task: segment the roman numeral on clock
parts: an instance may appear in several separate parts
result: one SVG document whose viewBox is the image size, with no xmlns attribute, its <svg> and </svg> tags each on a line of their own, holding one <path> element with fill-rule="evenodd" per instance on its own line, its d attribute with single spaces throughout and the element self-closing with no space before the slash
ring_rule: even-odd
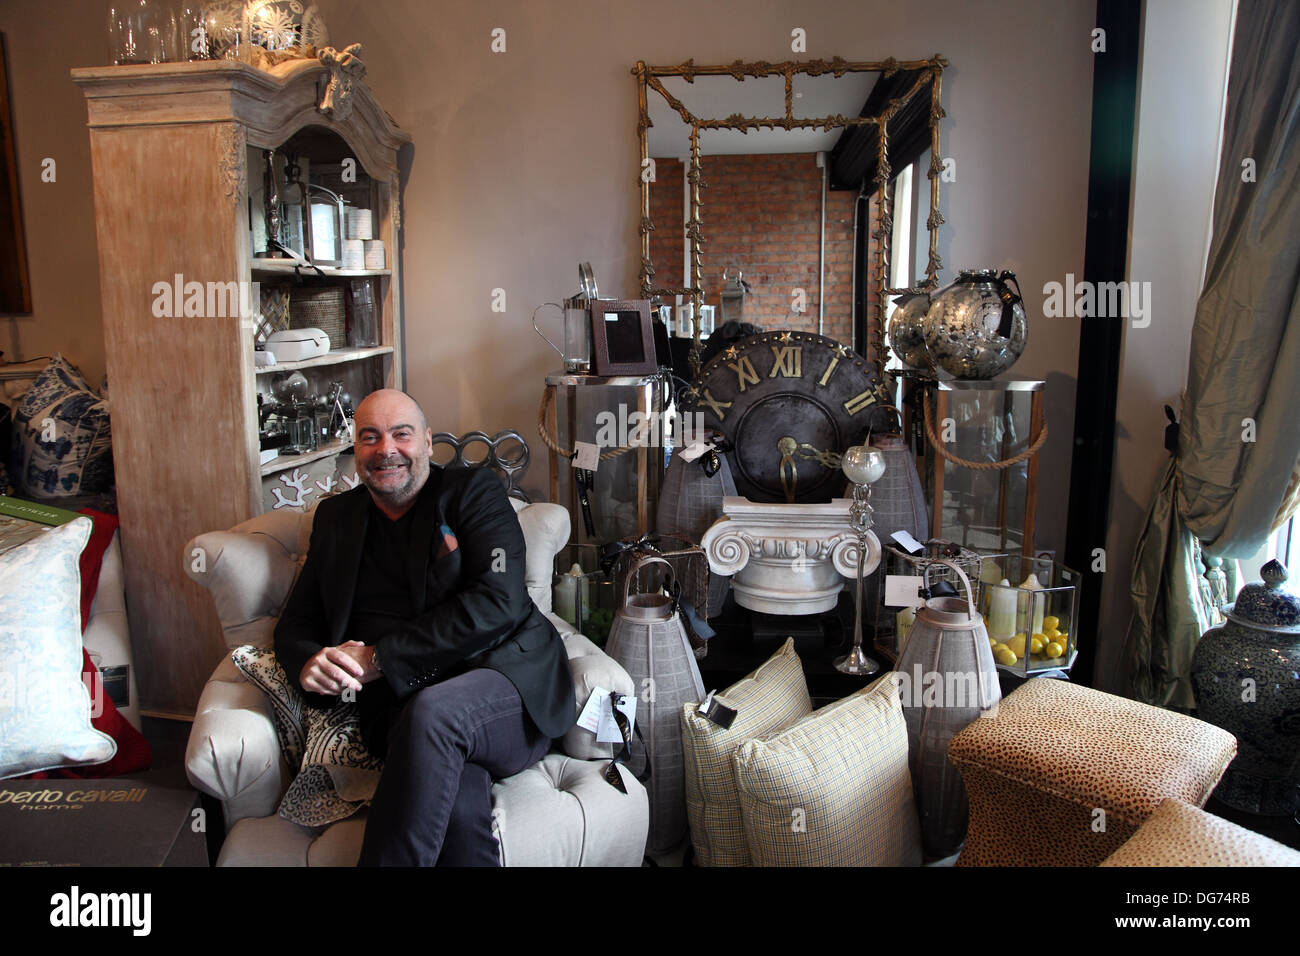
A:
<svg viewBox="0 0 1300 956">
<path fill-rule="evenodd" d="M 818 386 L 825 386 L 829 380 L 839 361 L 839 357 L 834 355 L 820 380 L 817 381 Z"/>
<path fill-rule="evenodd" d="M 774 361 L 769 377 L 774 377 L 801 378 L 801 358 L 802 346 L 780 346 L 772 345 Z"/>
<path fill-rule="evenodd" d="M 748 356 L 742 356 L 738 362 L 732 363 L 727 363 L 729 368 L 736 372 L 738 377 L 739 391 L 744 392 L 748 385 L 759 383 L 759 376 Z"/>
<path fill-rule="evenodd" d="M 877 402 L 877 397 L 873 394 L 874 388 L 869 388 L 843 404 L 843 408 L 850 414 L 855 414 L 867 407 Z"/>
<path fill-rule="evenodd" d="M 731 407 L 735 403 L 729 402 L 721 402 L 713 398 L 710 390 L 705 389 L 701 400 L 702 404 L 707 404 L 720 421 L 725 420 L 725 413 L 722 409 Z"/>
</svg>

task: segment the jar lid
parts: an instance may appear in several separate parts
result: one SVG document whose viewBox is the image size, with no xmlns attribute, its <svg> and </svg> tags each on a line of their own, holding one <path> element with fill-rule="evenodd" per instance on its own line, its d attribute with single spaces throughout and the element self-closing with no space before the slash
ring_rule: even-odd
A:
<svg viewBox="0 0 1300 956">
<path fill-rule="evenodd" d="M 1247 584 L 1239 593 L 1235 603 L 1226 607 L 1223 611 L 1229 620 L 1245 626 L 1287 633 L 1300 633 L 1300 598 L 1283 587 L 1289 576 L 1286 567 L 1274 558 L 1261 568 L 1262 583 Z"/>
</svg>

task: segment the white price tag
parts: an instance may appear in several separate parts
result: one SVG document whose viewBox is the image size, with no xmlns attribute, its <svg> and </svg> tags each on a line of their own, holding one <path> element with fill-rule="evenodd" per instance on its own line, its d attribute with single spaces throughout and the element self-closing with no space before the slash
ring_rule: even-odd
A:
<svg viewBox="0 0 1300 956">
<path fill-rule="evenodd" d="M 575 442 L 576 455 L 572 462 L 572 467 L 582 470 L 591 471 L 597 470 L 600 452 L 599 446 L 593 443 Z"/>
<path fill-rule="evenodd" d="M 592 691 L 577 720 L 579 726 L 594 733 L 598 730 L 602 707 L 602 702 L 608 702 L 609 691 L 597 686 Z"/>
<path fill-rule="evenodd" d="M 891 538 L 906 552 L 911 555 L 916 555 L 922 553 L 924 548 L 910 533 L 905 530 L 901 530 L 892 533 Z"/>
<path fill-rule="evenodd" d="M 605 742 L 623 744 L 623 737 L 613 717 L 613 709 L 610 695 L 606 693 L 601 708 L 601 717 L 596 738 L 597 742 Z M 633 695 L 622 695 L 618 709 L 627 717 L 629 733 L 634 729 L 637 698 Z"/>
<path fill-rule="evenodd" d="M 613 717 L 610 692 L 600 687 L 594 687 L 577 721 L 578 726 L 595 733 L 598 742 L 622 743 L 623 738 Z M 628 718 L 629 730 L 635 725 L 636 697 L 632 695 L 625 695 L 618 709 Z"/>
<path fill-rule="evenodd" d="M 923 578 L 919 576 L 903 576 L 887 575 L 885 582 L 885 607 L 918 607 L 923 605 L 924 601 L 920 596 L 920 592 L 923 586 Z"/>
<path fill-rule="evenodd" d="M 714 443 L 694 442 L 681 450 L 677 453 L 685 462 L 691 462 L 696 460 L 708 451 L 715 448 Z"/>
</svg>

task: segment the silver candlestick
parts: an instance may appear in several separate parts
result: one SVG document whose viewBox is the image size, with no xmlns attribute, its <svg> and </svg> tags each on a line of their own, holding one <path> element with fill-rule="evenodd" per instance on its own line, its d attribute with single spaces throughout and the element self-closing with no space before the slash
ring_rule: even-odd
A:
<svg viewBox="0 0 1300 956">
<path fill-rule="evenodd" d="M 835 660 L 834 665 L 838 671 L 851 675 L 868 676 L 880 670 L 880 665 L 863 652 L 862 620 L 863 616 L 862 592 L 867 546 L 867 536 L 872 527 L 871 485 L 881 477 L 885 470 L 885 458 L 878 449 L 868 446 L 853 446 L 843 455 L 841 469 L 853 484 L 853 502 L 850 509 L 850 524 L 858 539 L 854 643 L 850 653 Z"/>
</svg>

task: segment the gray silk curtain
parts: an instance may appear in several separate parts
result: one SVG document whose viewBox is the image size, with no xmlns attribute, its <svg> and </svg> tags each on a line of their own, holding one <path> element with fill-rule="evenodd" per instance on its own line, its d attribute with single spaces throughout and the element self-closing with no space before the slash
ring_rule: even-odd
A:
<svg viewBox="0 0 1300 956">
<path fill-rule="evenodd" d="M 1300 4 L 1290 0 L 1240 0 L 1230 70 L 1223 142 L 1205 284 L 1196 309 L 1187 388 L 1180 429 L 1180 451 L 1163 475 L 1137 547 L 1132 592 L 1136 610 L 1126 639 L 1133 696 L 1159 706 L 1194 707 L 1189 677 L 1192 651 L 1210 621 L 1199 595 L 1196 538 L 1209 555 L 1244 558 L 1261 547 L 1279 515 L 1280 502 L 1293 497 L 1292 476 L 1300 459 L 1300 20 Z M 1253 160 L 1253 176 L 1247 175 L 1244 161 Z M 1239 583 L 1230 580 L 1230 599 Z"/>
</svg>

